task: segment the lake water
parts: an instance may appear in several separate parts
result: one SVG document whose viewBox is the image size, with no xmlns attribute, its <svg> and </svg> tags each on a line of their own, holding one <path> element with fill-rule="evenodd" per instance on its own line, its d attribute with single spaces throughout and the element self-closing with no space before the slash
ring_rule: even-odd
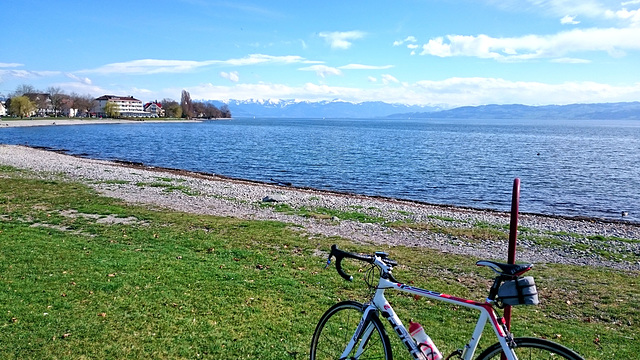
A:
<svg viewBox="0 0 640 360">
<path fill-rule="evenodd" d="M 431 203 L 509 210 L 513 178 L 521 178 L 521 212 L 622 219 L 621 212 L 629 212 L 625 220 L 640 221 L 640 121 L 477 120 L 283 119 L 236 119 L 197 123 L 159 123 L 59 126 L 0 129 L 0 143 L 50 147 L 93 158 L 139 162 L 150 165 L 191 170 L 262 181 L 276 181 L 307 187 L 415 200 Z"/>
</svg>

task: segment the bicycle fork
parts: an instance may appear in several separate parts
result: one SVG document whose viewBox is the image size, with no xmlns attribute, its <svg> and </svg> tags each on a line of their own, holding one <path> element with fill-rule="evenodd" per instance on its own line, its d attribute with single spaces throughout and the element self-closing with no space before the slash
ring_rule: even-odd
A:
<svg viewBox="0 0 640 360">
<path fill-rule="evenodd" d="M 354 354 L 353 359 L 358 359 L 363 352 L 368 342 L 371 335 L 375 329 L 375 326 L 373 322 L 373 318 L 378 316 L 376 307 L 369 304 L 365 307 L 363 315 L 354 334 L 345 349 L 340 358 L 340 360 L 348 359 L 349 354 L 350 354 L 355 346 L 359 342 L 358 348 Z"/>
<path fill-rule="evenodd" d="M 363 315 L 353 336 L 350 340 L 340 358 L 341 360 L 352 359 L 358 359 L 363 352 L 368 342 L 370 337 L 375 329 L 373 318 L 378 316 L 378 308 L 371 303 L 365 305 L 364 311 Z M 411 336 L 408 332 L 395 312 L 387 302 L 383 307 L 382 316 L 388 320 L 394 330 L 399 336 L 415 360 L 427 360 L 425 356 L 420 350 Z M 359 345 L 351 359 L 348 354 L 351 354 L 357 343 Z"/>
</svg>

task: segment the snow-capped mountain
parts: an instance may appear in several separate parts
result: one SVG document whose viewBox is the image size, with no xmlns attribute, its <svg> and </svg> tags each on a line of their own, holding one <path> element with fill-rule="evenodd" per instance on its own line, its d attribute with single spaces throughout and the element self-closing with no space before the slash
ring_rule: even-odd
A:
<svg viewBox="0 0 640 360">
<path fill-rule="evenodd" d="M 235 118 L 244 117 L 269 117 L 292 118 L 374 118 L 385 117 L 392 114 L 418 112 L 422 113 L 443 110 L 444 107 L 395 104 L 380 102 L 371 102 L 353 103 L 340 100 L 311 102 L 307 101 L 271 99 L 252 99 L 248 100 L 230 100 L 225 102 L 214 100 L 208 101 L 219 107 L 226 104 Z"/>
</svg>

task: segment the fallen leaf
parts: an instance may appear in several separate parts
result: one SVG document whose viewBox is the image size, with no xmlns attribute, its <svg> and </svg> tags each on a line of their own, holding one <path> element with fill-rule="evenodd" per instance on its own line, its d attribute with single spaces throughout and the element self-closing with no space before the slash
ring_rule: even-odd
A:
<svg viewBox="0 0 640 360">
<path fill-rule="evenodd" d="M 116 273 L 111 273 L 113 274 L 108 274 L 108 277 L 115 277 L 116 275 Z"/>
<path fill-rule="evenodd" d="M 101 317 L 106 317 L 106 313 L 102 312 L 104 313 L 98 313 L 97 315 Z"/>
</svg>

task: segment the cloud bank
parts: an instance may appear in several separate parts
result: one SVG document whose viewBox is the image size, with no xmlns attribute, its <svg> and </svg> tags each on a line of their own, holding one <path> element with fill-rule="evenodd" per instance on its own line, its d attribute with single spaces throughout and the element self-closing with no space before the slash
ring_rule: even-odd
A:
<svg viewBox="0 0 640 360">
<path fill-rule="evenodd" d="M 640 28 L 606 28 L 576 29 L 548 36 L 532 35 L 498 38 L 485 35 L 472 36 L 460 35 L 450 35 L 431 39 L 428 43 L 423 45 L 421 55 L 428 55 L 442 57 L 465 56 L 508 61 L 509 60 L 524 60 L 563 57 L 567 54 L 581 52 L 605 52 L 612 56 L 623 56 L 626 50 L 640 50 Z"/>
</svg>

